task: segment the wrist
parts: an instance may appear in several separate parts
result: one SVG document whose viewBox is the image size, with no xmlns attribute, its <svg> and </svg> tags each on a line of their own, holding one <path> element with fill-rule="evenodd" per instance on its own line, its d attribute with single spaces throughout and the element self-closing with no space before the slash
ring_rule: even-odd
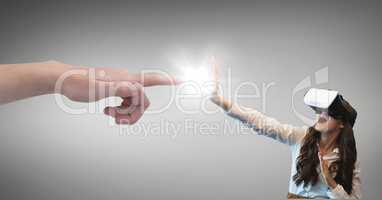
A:
<svg viewBox="0 0 382 200">
<path fill-rule="evenodd" d="M 61 75 L 70 68 L 69 65 L 64 64 L 56 61 L 45 61 L 47 62 L 43 62 L 35 63 L 31 64 L 31 67 L 28 67 L 26 71 L 26 77 L 31 77 L 30 80 L 30 85 L 33 85 L 33 89 L 36 93 L 41 95 L 46 94 L 50 94 L 55 93 L 55 86 L 56 82 L 60 76 Z"/>
<path fill-rule="evenodd" d="M 230 102 L 227 100 L 223 98 L 225 97 L 218 95 L 220 94 L 213 94 L 212 98 L 211 96 L 211 101 L 222 108 L 224 111 L 228 111 L 230 110 L 232 106 Z"/>
</svg>

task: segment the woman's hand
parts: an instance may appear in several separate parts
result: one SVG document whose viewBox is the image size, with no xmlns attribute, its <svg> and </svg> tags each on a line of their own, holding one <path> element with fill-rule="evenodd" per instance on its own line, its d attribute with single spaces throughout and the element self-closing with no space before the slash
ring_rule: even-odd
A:
<svg viewBox="0 0 382 200">
<path fill-rule="evenodd" d="M 323 176 L 324 180 L 329 187 L 333 189 L 337 186 L 337 184 L 334 179 L 331 175 L 329 168 L 329 166 L 328 161 L 323 159 L 324 151 L 323 153 L 320 149 L 320 153 L 319 151 L 318 155 L 320 162 L 320 166 L 321 172 Z"/>
<path fill-rule="evenodd" d="M 215 60 L 213 60 L 212 63 L 212 79 L 214 83 L 214 87 L 210 98 L 212 102 L 221 107 L 226 111 L 230 110 L 231 106 L 232 108 L 232 103 L 224 98 L 220 93 L 220 83 L 219 72 L 219 68 L 217 65 Z"/>
<path fill-rule="evenodd" d="M 220 90 L 219 92 L 220 87 L 219 72 L 218 65 L 217 67 L 216 63 L 214 59 L 212 62 L 212 79 L 214 86 L 213 85 L 213 90 L 211 94 L 211 101 L 218 105 L 220 105 L 221 101 Z"/>
</svg>

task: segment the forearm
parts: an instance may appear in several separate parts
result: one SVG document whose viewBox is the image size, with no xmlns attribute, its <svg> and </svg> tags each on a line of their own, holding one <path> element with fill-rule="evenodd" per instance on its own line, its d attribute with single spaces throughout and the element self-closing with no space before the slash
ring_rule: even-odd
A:
<svg viewBox="0 0 382 200">
<path fill-rule="evenodd" d="M 358 173 L 354 175 L 353 180 L 353 185 L 351 194 L 348 194 L 344 189 L 342 185 L 335 182 L 333 178 L 334 183 L 330 183 L 328 182 L 329 187 L 330 187 L 332 192 L 333 198 L 338 199 L 361 199 L 362 195 L 361 194 L 361 184 L 359 176 L 359 173 Z M 360 169 L 355 169 L 358 170 Z"/>
<path fill-rule="evenodd" d="M 338 199 L 361 199 L 362 196 L 360 191 L 359 188 L 357 188 L 353 187 L 353 190 L 351 194 L 348 194 L 340 184 L 336 184 L 336 186 L 335 188 L 331 188 L 332 193 L 333 197 L 331 198 Z"/>
<path fill-rule="evenodd" d="M 30 97 L 54 93 L 55 83 L 59 76 L 68 69 L 67 65 L 54 61 L 49 61 L 45 62 L 34 63 L 16 64 L 0 64 L 0 104 L 3 104 L 18 100 L 23 99 Z"/>
<path fill-rule="evenodd" d="M 211 99 L 213 102 L 221 107 L 226 111 L 228 115 L 239 120 L 252 128 L 256 131 L 261 135 L 264 135 L 283 143 L 290 145 L 294 144 L 300 140 L 304 137 L 306 131 L 306 127 L 297 127 L 287 124 L 283 124 L 273 118 L 269 117 L 258 111 L 254 109 L 242 107 L 218 95 L 211 97 Z"/>
</svg>

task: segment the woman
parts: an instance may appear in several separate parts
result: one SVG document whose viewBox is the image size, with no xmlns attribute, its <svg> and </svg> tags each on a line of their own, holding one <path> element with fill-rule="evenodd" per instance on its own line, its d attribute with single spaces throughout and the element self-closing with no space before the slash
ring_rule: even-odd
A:
<svg viewBox="0 0 382 200">
<path fill-rule="evenodd" d="M 240 107 L 226 99 L 219 94 L 219 83 L 217 70 L 215 66 L 215 84 L 216 86 L 211 99 L 215 104 L 223 108 L 229 116 L 236 118 L 253 128 L 258 134 L 267 136 L 289 146 L 291 150 L 293 159 L 290 180 L 288 198 L 319 198 L 342 199 L 360 199 L 361 195 L 360 191 L 359 162 L 357 162 L 357 154 L 355 141 L 353 133 L 353 127 L 357 113 L 351 105 L 338 94 L 332 91 L 326 91 L 332 97 L 324 96 L 326 100 L 330 99 L 331 102 L 326 102 L 326 109 L 320 101 L 316 105 L 308 100 L 304 101 L 315 110 L 317 114 L 317 121 L 313 126 L 308 128 L 302 127 L 295 127 L 287 124 L 283 124 L 272 118 L 268 117 L 256 110 L 247 108 Z M 313 91 L 313 101 L 318 99 L 324 90 L 317 90 L 311 89 L 308 93 Z"/>
</svg>

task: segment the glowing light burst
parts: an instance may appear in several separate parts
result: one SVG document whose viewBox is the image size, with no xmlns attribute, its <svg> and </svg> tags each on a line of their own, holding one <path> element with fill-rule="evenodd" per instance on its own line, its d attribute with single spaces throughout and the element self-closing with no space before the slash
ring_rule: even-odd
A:
<svg viewBox="0 0 382 200">
<path fill-rule="evenodd" d="M 192 81 L 199 85 L 202 85 L 209 81 L 211 81 L 211 75 L 208 70 L 204 67 L 194 68 L 189 68 L 191 67 L 183 69 L 184 73 L 182 79 L 182 80 L 187 81 Z"/>
<path fill-rule="evenodd" d="M 207 66 L 202 66 L 200 67 L 185 67 L 182 69 L 182 73 L 181 78 L 184 82 L 184 84 L 188 84 L 191 87 L 198 90 L 204 95 L 211 94 L 213 87 L 214 82 L 213 82 L 210 68 Z"/>
<path fill-rule="evenodd" d="M 177 76 L 183 83 L 180 88 L 184 93 L 191 94 L 198 94 L 202 96 L 209 96 L 213 91 L 215 85 L 214 81 L 213 72 L 213 65 L 215 58 L 211 56 L 211 52 L 203 52 L 197 55 L 194 54 L 194 53 L 182 50 L 172 53 L 169 56 L 169 60 L 178 72 Z"/>
</svg>

